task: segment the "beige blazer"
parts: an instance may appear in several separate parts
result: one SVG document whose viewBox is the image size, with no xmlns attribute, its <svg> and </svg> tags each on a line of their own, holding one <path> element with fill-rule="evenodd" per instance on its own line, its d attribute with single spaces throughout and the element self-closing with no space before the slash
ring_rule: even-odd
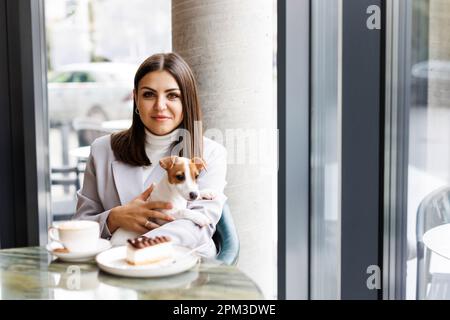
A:
<svg viewBox="0 0 450 320">
<path fill-rule="evenodd" d="M 106 221 L 111 209 L 117 206 L 125 204 L 143 192 L 145 188 L 142 182 L 142 167 L 129 165 L 116 160 L 110 145 L 110 135 L 95 139 L 91 147 L 91 152 L 86 165 L 83 186 L 77 193 L 77 209 L 73 219 L 93 220 L 100 223 L 101 233 L 102 238 L 110 238 L 111 234 L 106 225 Z M 192 248 L 208 243 L 200 253 L 210 257 L 217 253 L 212 238 L 216 225 L 219 221 L 224 204 L 227 198 L 223 193 L 226 185 L 226 167 L 227 153 L 225 147 L 210 139 L 204 137 L 204 147 L 203 158 L 207 165 L 207 171 L 203 170 L 198 179 L 199 189 L 214 189 L 218 195 L 212 200 L 199 200 L 188 202 L 188 209 L 199 211 L 208 216 L 213 223 L 209 226 L 199 227 L 189 220 L 181 219 L 166 224 L 145 234 L 149 236 L 165 235 L 171 237 L 175 243 Z M 147 179 L 148 185 L 153 182 L 157 183 L 166 172 L 158 164 Z"/>
</svg>

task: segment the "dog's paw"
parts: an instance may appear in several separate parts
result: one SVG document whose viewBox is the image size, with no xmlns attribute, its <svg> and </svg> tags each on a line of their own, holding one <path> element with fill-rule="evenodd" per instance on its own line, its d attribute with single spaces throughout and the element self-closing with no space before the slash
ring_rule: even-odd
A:
<svg viewBox="0 0 450 320">
<path fill-rule="evenodd" d="M 211 200 L 215 198 L 216 197 L 216 193 L 212 190 L 203 190 L 201 191 L 200 192 L 200 198 L 203 200 Z"/>
<path fill-rule="evenodd" d="M 189 217 L 189 219 L 193 221 L 193 222 L 201 227 L 203 227 L 208 225 L 211 223 L 210 219 L 206 216 L 202 214 L 191 214 Z"/>
<path fill-rule="evenodd" d="M 190 220 L 196 224 L 201 227 L 211 224 L 211 222 L 209 218 L 202 213 L 200 213 L 190 209 L 180 209 L 174 216 L 178 219 L 186 219 Z"/>
</svg>

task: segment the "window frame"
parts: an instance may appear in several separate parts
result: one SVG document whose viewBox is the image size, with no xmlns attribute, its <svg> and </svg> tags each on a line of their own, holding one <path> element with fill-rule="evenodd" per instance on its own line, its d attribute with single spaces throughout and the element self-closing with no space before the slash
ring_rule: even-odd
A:
<svg viewBox="0 0 450 320">
<path fill-rule="evenodd" d="M 383 299 L 406 299 L 407 226 L 409 145 L 409 139 L 410 73 L 411 42 L 412 8 L 410 1 L 386 1 L 385 13 L 386 17 L 386 41 L 385 56 L 386 62 L 385 85 L 385 146 L 384 198 L 383 255 Z"/>
<path fill-rule="evenodd" d="M 279 139 L 278 203 L 278 299 L 309 299 L 309 188 L 310 174 L 309 170 L 310 152 L 310 56 L 310 0 L 278 0 L 278 65 L 277 70 L 278 76 L 277 103 Z"/>
<path fill-rule="evenodd" d="M 13 1 L 1 0 L 0 14 L 6 17 L 5 37 L 1 41 L 0 45 L 6 49 L 7 57 L 0 62 L 6 70 L 4 80 L 5 84 L 0 87 L 1 95 L 8 97 L 5 105 L 11 117 L 4 119 L 10 127 L 10 133 L 6 140 L 3 157 L 10 157 L 8 166 L 4 166 L 0 168 L 2 176 L 6 176 L 10 186 L 3 195 L 8 198 L 7 205 L 3 208 L 6 225 L 0 225 L 1 248 L 42 245 L 47 244 L 47 229 L 50 218 L 50 186 L 48 148 L 48 128 L 46 78 L 46 69 L 44 19 L 44 0 L 33 0 Z"/>
</svg>

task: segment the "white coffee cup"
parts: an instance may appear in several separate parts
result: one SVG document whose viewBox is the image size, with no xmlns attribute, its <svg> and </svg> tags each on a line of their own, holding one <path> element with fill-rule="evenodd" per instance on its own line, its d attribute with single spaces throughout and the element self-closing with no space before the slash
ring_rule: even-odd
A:
<svg viewBox="0 0 450 320">
<path fill-rule="evenodd" d="M 61 244 L 63 246 L 70 252 L 81 252 L 92 251 L 96 249 L 100 235 L 100 230 L 99 223 L 94 221 L 78 220 L 68 221 L 50 227 L 48 232 L 50 239 Z"/>
</svg>

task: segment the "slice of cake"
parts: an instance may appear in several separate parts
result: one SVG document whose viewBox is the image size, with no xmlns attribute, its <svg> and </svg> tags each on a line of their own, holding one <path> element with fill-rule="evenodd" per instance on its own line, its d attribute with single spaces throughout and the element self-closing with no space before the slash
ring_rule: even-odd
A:
<svg viewBox="0 0 450 320">
<path fill-rule="evenodd" d="M 174 250 L 170 238 L 165 236 L 158 236 L 153 238 L 149 238 L 145 236 L 142 236 L 135 239 L 128 239 L 126 262 L 132 265 L 142 265 L 154 263 L 160 261 L 164 259 L 172 258 Z"/>
</svg>

